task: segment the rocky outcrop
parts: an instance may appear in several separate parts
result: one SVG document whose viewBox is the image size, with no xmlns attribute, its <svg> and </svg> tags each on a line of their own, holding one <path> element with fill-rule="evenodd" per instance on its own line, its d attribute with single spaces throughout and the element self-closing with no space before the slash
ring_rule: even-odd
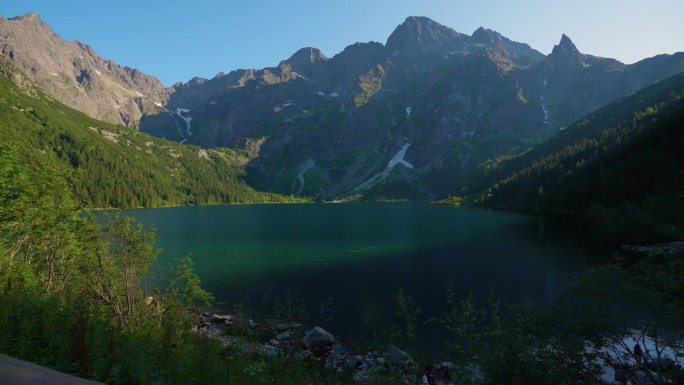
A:
<svg viewBox="0 0 684 385">
<path fill-rule="evenodd" d="M 356 43 L 330 59 L 314 47 L 301 49 L 275 67 L 258 70 L 239 70 L 207 80 L 196 80 L 175 86 L 167 105 L 170 111 L 180 108 L 192 110 L 192 137 L 173 136 L 175 132 L 183 132 L 181 119 L 163 114 L 146 116 L 141 125 L 142 130 L 204 147 L 225 146 L 237 148 L 259 139 L 259 154 L 245 163 L 248 184 L 263 190 L 333 199 L 362 194 L 368 197 L 422 199 L 457 193 L 475 177 L 479 164 L 489 158 L 525 149 L 531 144 L 592 111 L 655 80 L 684 69 L 684 61 L 675 55 L 629 66 L 614 60 L 583 54 L 565 34 L 548 57 L 522 43 L 515 42 L 490 29 L 480 28 L 469 37 L 424 17 L 409 17 L 391 34 L 386 43 Z M 403 159 L 414 167 L 395 167 L 385 176 L 389 162 L 408 144 Z"/>
<path fill-rule="evenodd" d="M 315 47 L 302 48 L 273 68 L 237 70 L 208 79 L 196 78 L 164 90 L 155 79 L 97 57 L 88 46 L 75 42 L 64 42 L 33 14 L 9 20 L 0 19 L 1 51 L 55 97 L 94 116 L 131 125 L 140 120 L 140 129 L 149 134 L 202 147 L 230 147 L 236 150 L 247 172 L 245 182 L 260 190 L 332 199 L 362 194 L 368 198 L 427 199 L 459 193 L 479 176 L 479 164 L 500 155 L 518 152 L 601 107 L 655 81 L 684 70 L 684 53 L 658 56 L 631 65 L 582 53 L 566 34 L 548 57 L 523 43 L 515 42 L 490 29 L 478 28 L 470 37 L 424 17 L 408 17 L 389 37 L 385 44 L 374 42 L 353 44 L 330 59 Z M 402 163 L 397 167 L 388 166 L 403 148 Z M 249 149 L 258 143 L 256 152 Z"/>
<path fill-rule="evenodd" d="M 193 331 L 221 341 L 222 345 L 254 354 L 287 357 L 295 356 L 308 358 L 317 361 L 319 365 L 335 369 L 341 373 L 352 374 L 354 379 L 362 383 L 373 377 L 393 372 L 402 377 L 406 383 L 415 383 L 419 370 L 415 360 L 406 352 L 396 347 L 392 347 L 387 351 L 366 351 L 362 353 L 354 353 L 323 328 L 316 326 L 302 335 L 301 323 L 282 323 L 270 326 L 255 323 L 250 320 L 232 318 L 235 323 L 223 324 L 210 322 L 217 316 L 204 312 L 199 318 L 199 324 L 192 327 Z M 430 373 L 434 379 L 444 381 L 448 379 L 444 376 L 454 366 L 446 361 L 429 366 L 430 371 L 425 373 Z M 233 335 L 232 330 L 236 325 L 240 326 L 240 335 L 244 334 L 243 326 L 249 329 L 251 338 Z M 292 343 L 301 337 L 301 343 Z"/>
<path fill-rule="evenodd" d="M 308 348 L 320 348 L 331 345 L 335 343 L 335 339 L 333 335 L 324 329 L 318 326 L 317 326 L 312 329 L 302 338 L 301 343 L 303 347 Z"/>
<path fill-rule="evenodd" d="M 143 115 L 157 110 L 167 97 L 163 86 L 157 79 L 132 68 L 124 67 L 98 56 L 91 47 L 78 41 L 65 41 L 58 35 L 35 13 L 29 13 L 23 16 L 7 19 L 0 17 L 0 52 L 11 60 L 15 66 L 27 75 L 39 86 L 49 94 L 63 103 L 99 119 L 135 127 Z"/>
</svg>

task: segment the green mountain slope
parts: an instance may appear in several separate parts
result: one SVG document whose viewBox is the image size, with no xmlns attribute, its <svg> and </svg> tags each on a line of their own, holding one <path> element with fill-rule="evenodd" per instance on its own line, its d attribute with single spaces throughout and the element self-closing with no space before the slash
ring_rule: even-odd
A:
<svg viewBox="0 0 684 385">
<path fill-rule="evenodd" d="M 621 99 L 578 121 L 556 135 L 523 154 L 509 159 L 492 161 L 482 165 L 483 180 L 470 191 L 482 191 L 474 195 L 479 204 L 517 209 L 568 210 L 584 212 L 587 218 L 600 225 L 607 237 L 651 240 L 684 237 L 684 146 L 684 72 L 654 84 L 628 97 Z"/>
<path fill-rule="evenodd" d="M 52 168 L 68 180 L 78 200 L 87 207 L 96 208 L 116 207 L 120 208 L 248 202 L 280 201 L 286 199 L 277 195 L 256 192 L 241 181 L 244 169 L 239 165 L 247 160 L 245 155 L 226 149 L 203 150 L 194 146 L 186 146 L 149 136 L 135 130 L 95 120 L 82 113 L 65 106 L 43 92 L 4 59 L 0 64 L 0 82 L 0 140 L 7 149 L 17 149 L 22 163 L 41 168 Z"/>
</svg>

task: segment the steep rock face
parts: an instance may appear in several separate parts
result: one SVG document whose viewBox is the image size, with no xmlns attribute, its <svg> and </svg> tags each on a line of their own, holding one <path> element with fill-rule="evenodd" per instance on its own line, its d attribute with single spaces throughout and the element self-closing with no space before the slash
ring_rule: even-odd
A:
<svg viewBox="0 0 684 385">
<path fill-rule="evenodd" d="M 680 55 L 659 57 L 629 66 L 614 60 L 582 54 L 566 35 L 547 57 L 525 44 L 512 41 L 490 29 L 480 28 L 469 37 L 426 18 L 410 17 L 395 30 L 385 43 L 356 43 L 330 59 L 314 48 L 301 49 L 276 67 L 259 70 L 241 70 L 209 80 L 199 79 L 175 86 L 167 105 L 168 118 L 176 118 L 176 132 L 184 132 L 184 123 L 177 113 L 177 108 L 187 109 L 192 119 L 192 135 L 179 135 L 176 139 L 206 147 L 227 146 L 252 150 L 246 180 L 258 188 L 286 193 L 310 195 L 330 199 L 359 194 L 389 197 L 429 197 L 458 192 L 477 174 L 478 165 L 488 158 L 524 149 L 536 141 L 588 113 L 655 80 L 684 69 Z M 160 115 L 145 117 L 141 128 L 146 131 L 163 130 L 169 126 Z"/>
<path fill-rule="evenodd" d="M 421 52 L 449 49 L 454 49 L 462 44 L 462 41 L 466 36 L 457 32 L 430 19 L 425 17 L 408 17 L 404 23 L 397 27 L 387 40 L 386 48 L 392 54 L 396 54 L 402 51 L 423 51 Z"/>
<path fill-rule="evenodd" d="M 385 44 L 374 42 L 353 44 L 329 59 L 317 48 L 302 48 L 273 68 L 244 69 L 218 74 L 212 79 L 195 78 L 163 90 L 155 80 L 130 69 L 88 61 L 94 54 L 80 43 L 62 42 L 62 46 L 76 45 L 87 62 L 81 66 L 68 62 L 69 76 L 39 75 L 51 70 L 28 64 L 26 72 L 44 80 L 43 86 L 90 109 L 92 90 L 123 107 L 127 99 L 111 89 L 146 90 L 158 97 L 133 99 L 141 116 L 140 129 L 150 134 L 203 147 L 231 147 L 243 153 L 248 183 L 262 190 L 313 196 L 330 199 L 359 194 L 374 197 L 417 199 L 458 193 L 478 175 L 478 167 L 484 160 L 524 149 L 587 114 L 658 79 L 684 71 L 684 54 L 661 55 L 628 66 L 615 60 L 583 54 L 565 34 L 548 57 L 522 43 L 515 42 L 490 29 L 478 28 L 471 37 L 423 17 L 409 17 L 392 33 Z M 42 55 L 52 56 L 51 45 L 62 41 L 43 24 L 33 22 L 43 31 L 32 37 L 45 47 L 22 54 L 24 62 L 37 63 Z M 15 61 L 18 54 L 8 48 L 5 37 L 3 52 Z M 124 79 L 115 86 L 103 79 Z M 1 27 L 17 20 L 0 20 Z"/>
<path fill-rule="evenodd" d="M 100 57 L 88 46 L 77 41 L 65 41 L 58 35 L 33 12 L 23 16 L 7 19 L 0 17 L 0 52 L 10 58 L 16 67 L 28 75 L 33 81 L 55 98 L 68 105 L 103 120 L 132 126 L 136 126 L 143 114 L 158 108 L 155 104 L 165 102 L 166 94 L 163 86 L 156 78 L 146 75 L 135 69 L 120 66 L 115 63 Z"/>
<path fill-rule="evenodd" d="M 544 55 L 530 47 L 529 45 L 512 41 L 493 30 L 480 27 L 472 34 L 472 39 L 476 45 L 493 46 L 502 47 L 511 57 L 515 58 L 515 61 L 519 66 L 524 67 L 535 64 L 544 58 Z"/>
<path fill-rule="evenodd" d="M 563 35 L 558 45 L 554 46 L 552 53 L 531 70 L 532 82 L 526 82 L 526 86 L 536 91 L 545 105 L 544 107 L 549 114 L 549 121 L 555 126 L 567 126 L 577 119 L 596 110 L 621 97 L 631 94 L 655 81 L 684 71 L 684 54 L 666 55 L 643 60 L 631 65 L 626 65 L 614 59 L 598 57 L 581 53 L 568 36 Z"/>
</svg>

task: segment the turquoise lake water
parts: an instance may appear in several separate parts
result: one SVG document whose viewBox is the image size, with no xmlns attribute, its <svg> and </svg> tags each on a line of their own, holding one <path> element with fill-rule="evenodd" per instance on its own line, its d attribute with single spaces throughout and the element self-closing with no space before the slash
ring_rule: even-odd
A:
<svg viewBox="0 0 684 385">
<path fill-rule="evenodd" d="M 238 303 L 248 300 L 251 316 L 264 319 L 273 313 L 273 299 L 277 296 L 282 300 L 288 291 L 308 308 L 308 316 L 304 324 L 319 324 L 342 336 L 351 344 L 367 344 L 401 320 L 396 317 L 393 296 L 400 289 L 413 298 L 422 310 L 421 321 L 436 317 L 445 310 L 447 281 L 451 280 L 457 296 L 464 297 L 471 293 L 485 299 L 491 287 L 504 301 L 516 303 L 532 302 L 545 307 L 573 276 L 604 259 L 597 251 L 577 241 L 576 231 L 556 224 L 552 226 L 544 219 L 515 213 L 414 203 L 309 204 L 210 206 L 133 210 L 123 212 L 156 229 L 160 247 L 164 250 L 157 260 L 160 269 L 190 253 L 203 286 L 216 297 L 215 307 L 229 311 Z M 429 330 L 438 327 L 422 321 L 421 329 Z M 328 298 L 332 299 L 325 311 L 321 312 L 321 304 Z M 427 332 L 433 340 L 436 333 Z"/>
</svg>

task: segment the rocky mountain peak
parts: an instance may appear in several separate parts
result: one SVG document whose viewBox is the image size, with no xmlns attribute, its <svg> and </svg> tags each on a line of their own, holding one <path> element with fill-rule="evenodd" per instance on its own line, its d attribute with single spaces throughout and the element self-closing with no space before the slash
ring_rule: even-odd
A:
<svg viewBox="0 0 684 385">
<path fill-rule="evenodd" d="M 481 26 L 473 33 L 471 37 L 476 43 L 487 44 L 495 44 L 502 41 L 502 36 L 498 33 L 490 29 L 486 29 Z"/>
<path fill-rule="evenodd" d="M 459 33 L 426 17 L 411 16 L 407 18 L 402 24 L 397 27 L 387 40 L 386 47 L 391 52 L 397 51 L 407 47 L 417 47 L 424 51 L 442 47 L 461 37 Z"/>
<path fill-rule="evenodd" d="M 23 15 L 18 16 L 6 19 L 14 24 L 20 25 L 25 28 L 40 31 L 54 35 L 54 33 L 50 26 L 43 21 L 38 13 L 30 12 Z"/>
<path fill-rule="evenodd" d="M 567 76 L 567 71 L 573 73 L 587 67 L 587 63 L 585 63 L 584 56 L 577 48 L 572 41 L 567 35 L 563 34 L 559 44 L 555 45 L 550 55 L 546 59 L 546 72 L 553 72 L 562 71 L 559 73 L 565 73 Z"/>
<path fill-rule="evenodd" d="M 9 19 L 9 20 L 16 21 L 20 21 L 28 23 L 44 23 L 37 12 L 30 12 L 23 15 L 18 16 L 10 18 Z"/>
<path fill-rule="evenodd" d="M 291 57 L 285 61 L 295 66 L 298 65 L 304 65 L 314 63 L 318 61 L 324 61 L 328 59 L 319 49 L 311 47 L 307 47 L 300 49 L 291 56 Z"/>
<path fill-rule="evenodd" d="M 562 37 L 558 45 L 555 45 L 552 51 L 552 55 L 571 56 L 569 55 L 575 56 L 580 54 L 580 52 L 570 38 L 566 35 L 562 33 Z"/>
<path fill-rule="evenodd" d="M 86 44 L 76 41 L 65 41 L 44 22 L 36 12 L 7 19 L 0 19 L 0 53 L 6 55 L 18 69 L 29 75 L 37 84 L 52 96 L 71 107 L 78 109 L 97 118 L 116 123 L 135 125 L 142 115 L 149 107 L 164 101 L 165 93 L 163 86 L 158 80 L 129 67 L 123 67 L 98 56 L 92 48 Z"/>
</svg>

